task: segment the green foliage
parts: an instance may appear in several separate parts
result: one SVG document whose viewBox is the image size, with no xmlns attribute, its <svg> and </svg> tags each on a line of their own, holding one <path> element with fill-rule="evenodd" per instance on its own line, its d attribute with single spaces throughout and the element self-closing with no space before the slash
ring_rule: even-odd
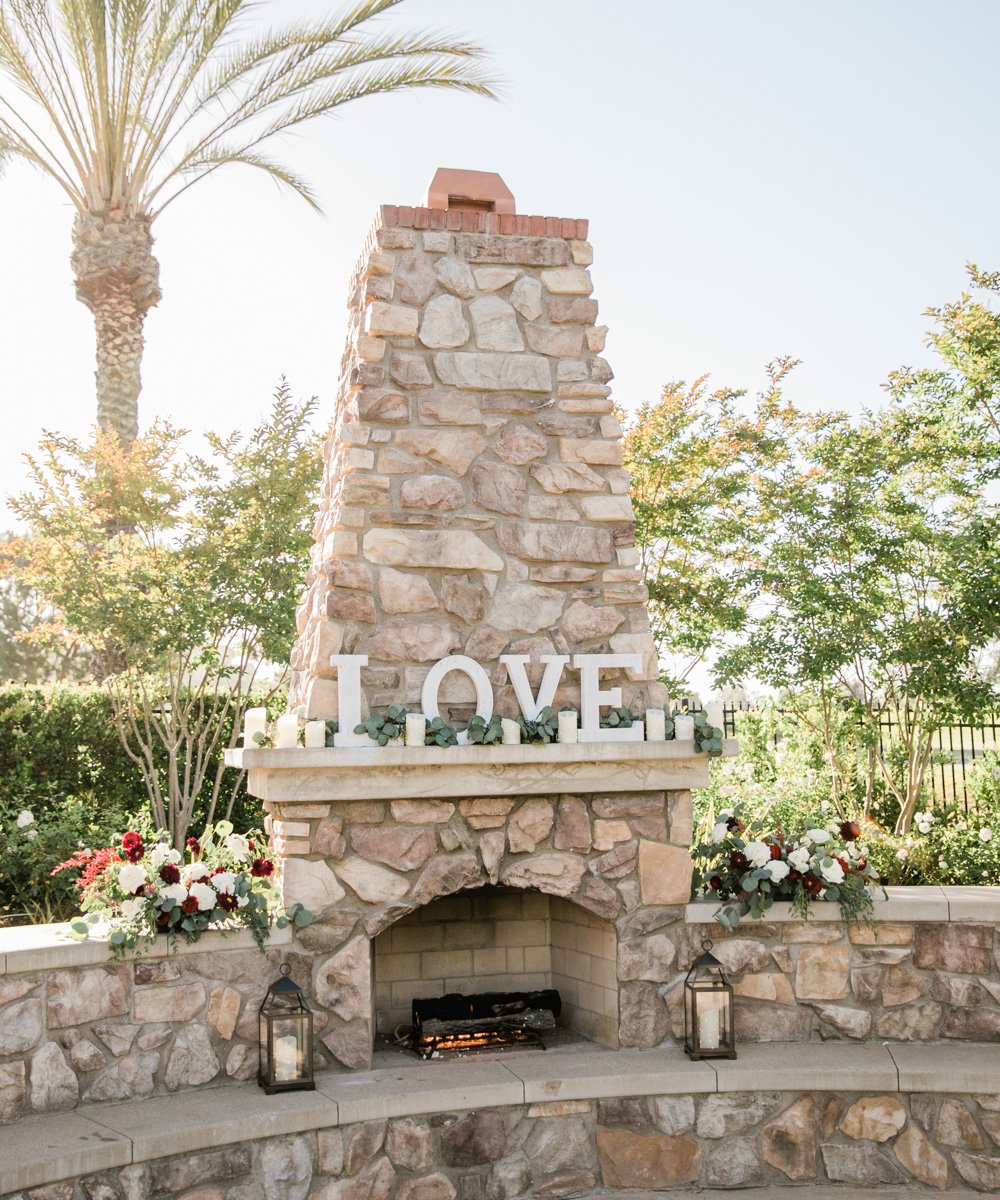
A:
<svg viewBox="0 0 1000 1200">
<path fill-rule="evenodd" d="M 722 730 L 708 724 L 706 716 L 703 710 L 693 713 L 694 729 L 694 743 L 696 752 L 704 752 L 713 757 L 721 757 L 724 734 Z"/>
<path fill-rule="evenodd" d="M 389 705 L 385 715 L 379 714 L 373 714 L 354 728 L 355 734 L 366 734 L 374 740 L 381 746 L 386 746 L 390 741 L 402 738 L 405 734 L 405 728 L 407 708 L 396 705 Z"/>
<path fill-rule="evenodd" d="M 550 706 L 546 706 L 539 711 L 535 720 L 528 720 L 521 715 L 518 719 L 522 733 L 522 741 L 531 744 L 546 744 L 556 740 L 558 729 L 558 718 Z"/>
<path fill-rule="evenodd" d="M 269 418 L 246 437 L 208 435 L 209 455 L 202 457 L 182 451 L 182 431 L 161 423 L 126 448 L 115 435 L 100 430 L 93 445 L 51 434 L 29 463 L 33 488 L 11 504 L 30 532 L 4 547 L 13 575 L 45 598 L 54 615 L 34 636 L 60 640 L 74 636 L 91 647 L 110 695 L 115 723 L 123 746 L 146 786 L 154 822 L 181 844 L 204 787 L 211 789 L 207 823 L 232 794 L 233 776 L 224 786 L 222 752 L 235 745 L 245 708 L 271 663 L 287 663 L 296 632 L 294 611 L 307 568 L 321 458 L 321 438 L 309 428 L 316 403 L 296 404 L 284 383 L 276 392 Z"/>
<path fill-rule="evenodd" d="M 502 718 L 498 715 L 494 714 L 488 723 L 477 713 L 469 718 L 466 730 L 470 744 L 496 745 L 502 743 Z"/>
<path fill-rule="evenodd" d="M 446 747 L 457 745 L 457 733 L 454 727 L 444 722 L 443 718 L 436 717 L 427 721 L 425 731 L 425 745 Z"/>
<path fill-rule="evenodd" d="M 492 97 L 494 83 L 479 65 L 484 53 L 476 45 L 433 34 L 392 34 L 375 22 L 402 0 L 361 0 L 336 17 L 269 27 L 250 37 L 246 21 L 252 0 L 138 0 L 35 0 L 0 7 L 0 152 L 24 158 L 53 179 L 80 212 L 140 214 L 152 218 L 193 183 L 234 162 L 259 169 L 316 205 L 308 184 L 270 155 L 273 138 L 363 97 L 416 88 L 447 88 Z"/>
<path fill-rule="evenodd" d="M 636 718 L 630 709 L 626 707 L 608 707 L 600 718 L 600 726 L 607 728 L 631 728 Z"/>
</svg>

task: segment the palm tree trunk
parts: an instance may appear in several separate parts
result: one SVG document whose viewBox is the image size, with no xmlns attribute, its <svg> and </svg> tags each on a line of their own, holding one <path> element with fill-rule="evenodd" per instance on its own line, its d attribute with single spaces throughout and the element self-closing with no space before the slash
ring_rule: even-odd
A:
<svg viewBox="0 0 1000 1200">
<path fill-rule="evenodd" d="M 85 303 L 94 316 L 96 335 L 97 424 L 115 431 L 123 443 L 130 444 L 138 434 L 138 398 L 141 387 L 141 362 L 144 342 L 143 325 L 147 311 L 161 300 L 158 263 L 153 254 L 149 220 L 146 216 L 130 217 L 88 213 L 75 219 L 73 234 L 72 266 L 78 299 Z"/>
</svg>

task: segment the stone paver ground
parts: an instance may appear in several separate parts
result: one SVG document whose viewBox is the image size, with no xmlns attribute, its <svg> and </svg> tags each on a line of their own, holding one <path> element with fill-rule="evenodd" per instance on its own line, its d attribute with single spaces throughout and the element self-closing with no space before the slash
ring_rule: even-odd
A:
<svg viewBox="0 0 1000 1200">
<path fill-rule="evenodd" d="M 965 1189 L 943 1191 L 906 1188 L 890 1188 L 880 1185 L 877 1189 L 861 1188 L 851 1185 L 823 1185 L 819 1186 L 771 1186 L 724 1190 L 674 1189 L 661 1191 L 629 1190 L 625 1191 L 609 1190 L 597 1191 L 578 1196 L 575 1200 L 738 1200 L 741 1196 L 745 1200 L 852 1200 L 877 1195 L 878 1200 L 923 1200 L 930 1197 L 941 1197 L 945 1200 L 977 1200 L 983 1193 Z"/>
</svg>

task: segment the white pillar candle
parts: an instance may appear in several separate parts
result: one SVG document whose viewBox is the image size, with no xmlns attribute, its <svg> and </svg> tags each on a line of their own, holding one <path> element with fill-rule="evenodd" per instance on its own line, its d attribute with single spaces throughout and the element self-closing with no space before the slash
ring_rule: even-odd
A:
<svg viewBox="0 0 1000 1200">
<path fill-rule="evenodd" d="M 578 743 L 578 713 L 574 710 L 558 712 L 558 742 L 563 743 Z"/>
<path fill-rule="evenodd" d="M 266 737 L 267 731 L 267 713 L 264 707 L 246 709 L 244 720 L 243 733 L 243 741 L 244 747 L 250 748 L 255 746 L 254 735 L 259 734 Z"/>
<path fill-rule="evenodd" d="M 516 745 L 520 744 L 521 738 L 521 730 L 518 722 L 514 720 L 506 718 L 502 718 L 501 722 L 502 732 L 502 743 L 505 745 Z"/>
<path fill-rule="evenodd" d="M 646 709 L 645 716 L 645 735 L 647 741 L 664 741 L 666 736 L 665 729 L 665 714 L 663 709 L 658 708 Z"/>
<path fill-rule="evenodd" d="M 721 1015 L 721 1008 L 715 997 L 700 996 L 699 1001 L 699 1040 L 701 1049 L 710 1050 L 720 1049 L 721 1031 L 720 1019 Z"/>
<path fill-rule="evenodd" d="M 324 748 L 326 744 L 327 727 L 325 721 L 316 720 L 305 723 L 305 730 L 304 739 L 306 748 Z"/>
<path fill-rule="evenodd" d="M 707 721 L 710 726 L 720 729 L 724 729 L 724 708 L 722 702 L 714 701 L 707 704 L 705 709 Z"/>
<path fill-rule="evenodd" d="M 679 714 L 674 717 L 674 736 L 677 741 L 693 742 L 694 736 L 694 720 L 693 716 L 685 714 Z"/>
<path fill-rule="evenodd" d="M 299 724 L 298 717 L 294 714 L 286 714 L 278 718 L 276 725 L 276 735 L 275 742 L 276 748 L 296 748 L 298 744 L 298 734 Z"/>
<path fill-rule="evenodd" d="M 293 1035 L 274 1037 L 274 1077 L 276 1082 L 285 1082 L 294 1080 L 296 1076 L 297 1054 L 297 1038 Z"/>
<path fill-rule="evenodd" d="M 426 730 L 426 717 L 422 714 L 407 713 L 405 721 L 405 743 L 406 747 L 424 746 Z"/>
</svg>

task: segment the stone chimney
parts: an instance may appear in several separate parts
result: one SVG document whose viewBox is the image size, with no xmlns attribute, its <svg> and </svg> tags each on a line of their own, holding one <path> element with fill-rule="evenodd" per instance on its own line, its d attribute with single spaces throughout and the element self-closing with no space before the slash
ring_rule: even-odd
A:
<svg viewBox="0 0 1000 1200">
<path fill-rule="evenodd" d="M 432 663 L 450 654 L 466 654 L 488 669 L 499 714 L 515 716 L 519 710 L 500 654 L 530 654 L 529 679 L 538 685 L 541 654 L 639 653 L 642 669 L 601 672 L 607 686 L 622 685 L 624 703 L 636 711 L 663 701 L 638 564 L 627 473 L 622 466 L 621 428 L 611 398 L 612 371 L 602 355 L 607 329 L 597 323 L 586 220 L 517 215 L 510 191 L 496 173 L 438 170 L 424 207 L 382 206 L 350 287 L 351 318 L 331 436 L 326 449 L 324 483 L 307 592 L 299 611 L 290 703 L 316 718 L 337 718 L 336 670 L 330 655 L 366 654 L 370 664 L 362 671 L 363 713 L 397 703 L 419 708 L 422 683 Z M 469 678 L 455 671 L 445 677 L 440 694 L 442 715 L 461 724 L 475 706 Z M 579 675 L 566 668 L 555 705 L 579 703 Z"/>
</svg>

